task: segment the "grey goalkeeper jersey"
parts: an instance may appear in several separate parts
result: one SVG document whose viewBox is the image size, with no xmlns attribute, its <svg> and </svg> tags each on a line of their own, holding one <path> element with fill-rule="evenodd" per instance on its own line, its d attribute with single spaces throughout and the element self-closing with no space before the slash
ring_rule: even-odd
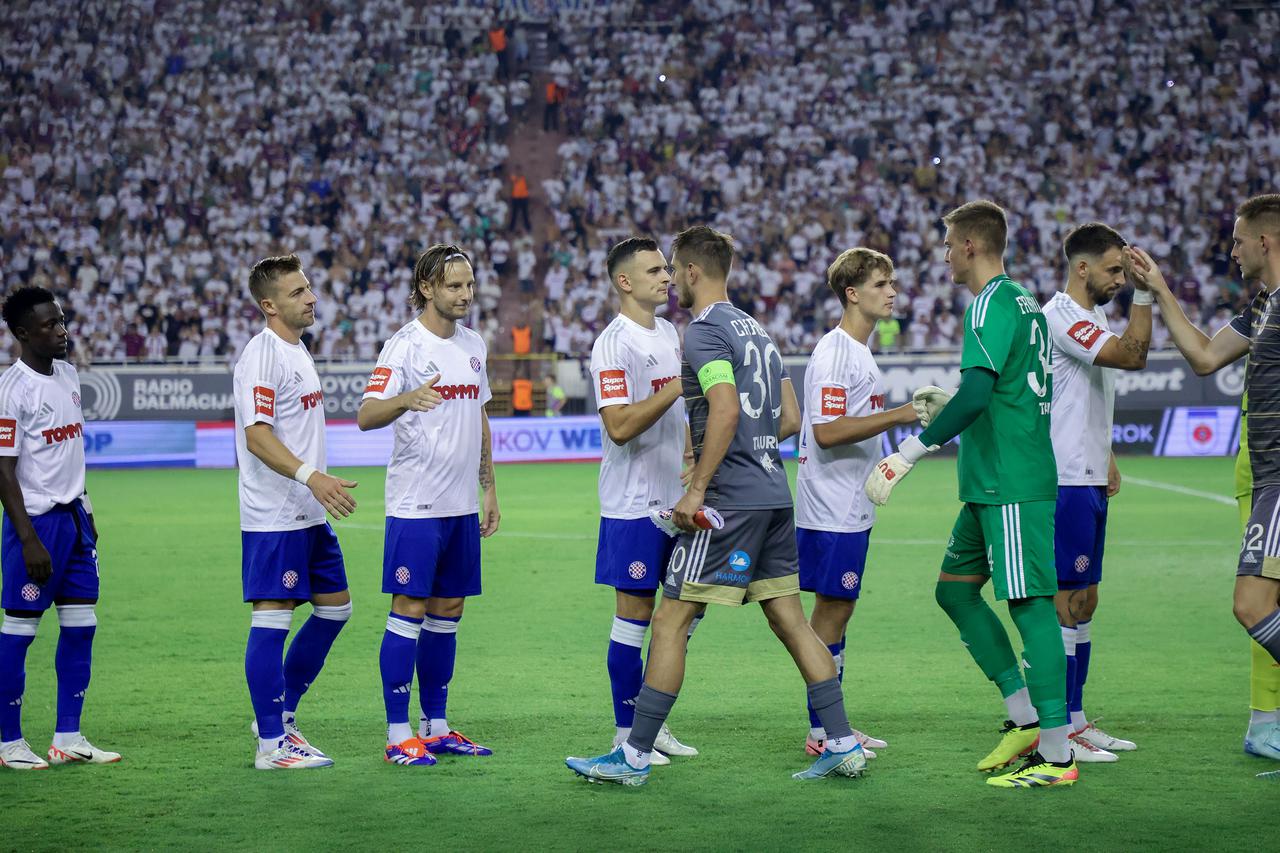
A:
<svg viewBox="0 0 1280 853">
<path fill-rule="evenodd" d="M 701 458 L 709 408 L 704 390 L 730 378 L 736 389 L 740 407 L 736 431 L 728 450 L 707 487 L 706 504 L 717 509 L 771 509 L 793 506 L 787 477 L 781 461 L 777 439 L 782 406 L 781 382 L 788 377 L 780 353 L 765 330 L 749 315 L 727 302 L 716 302 L 697 315 L 685 331 L 682 370 L 682 382 L 695 456 Z"/>
</svg>

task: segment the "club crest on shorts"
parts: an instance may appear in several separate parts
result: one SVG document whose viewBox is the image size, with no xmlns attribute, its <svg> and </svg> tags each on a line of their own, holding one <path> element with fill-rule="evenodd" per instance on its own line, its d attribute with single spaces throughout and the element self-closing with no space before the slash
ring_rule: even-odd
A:
<svg viewBox="0 0 1280 853">
<path fill-rule="evenodd" d="M 635 580 L 643 579 L 647 573 L 647 568 L 644 562 L 638 561 L 633 561 L 628 567 L 628 573 L 631 578 Z"/>
<path fill-rule="evenodd" d="M 728 557 L 728 565 L 731 570 L 737 572 L 745 572 L 751 567 L 751 558 L 744 550 L 736 550 Z"/>
<path fill-rule="evenodd" d="M 841 578 L 841 584 L 844 589 L 849 590 L 856 588 L 859 582 L 859 578 L 856 572 L 850 571 L 844 573 Z"/>
<path fill-rule="evenodd" d="M 36 602 L 40 597 L 40 589 L 35 583 L 26 583 L 21 589 L 21 596 L 25 602 Z"/>
<path fill-rule="evenodd" d="M 282 578 L 282 585 L 287 589 L 294 589 L 300 580 L 299 575 L 295 570 L 288 570 L 283 573 Z"/>
<path fill-rule="evenodd" d="M 1082 573 L 1088 570 L 1091 562 L 1089 556 L 1081 555 L 1076 558 L 1074 564 L 1074 568 L 1077 573 Z"/>
<path fill-rule="evenodd" d="M 395 572 L 395 578 L 397 583 L 401 585 L 407 585 L 411 578 L 411 571 L 405 566 L 399 566 Z"/>
<path fill-rule="evenodd" d="M 474 356 L 470 358 L 470 365 L 474 372 L 479 373 L 481 372 L 482 366 L 481 362 L 478 358 Z"/>
</svg>

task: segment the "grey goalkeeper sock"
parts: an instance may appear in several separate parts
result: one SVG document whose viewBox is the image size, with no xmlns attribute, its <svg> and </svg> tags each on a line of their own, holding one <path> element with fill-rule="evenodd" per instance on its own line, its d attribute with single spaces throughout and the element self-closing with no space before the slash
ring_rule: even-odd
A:
<svg viewBox="0 0 1280 853">
<path fill-rule="evenodd" d="M 678 696 L 654 689 L 645 684 L 636 698 L 635 717 L 631 733 L 627 741 L 631 747 L 642 753 L 651 752 L 656 738 Z"/>
<path fill-rule="evenodd" d="M 1280 664 L 1280 607 L 1248 630 L 1248 634 L 1260 645 L 1267 650 L 1276 661 Z"/>
<path fill-rule="evenodd" d="M 826 733 L 828 740 L 852 736 L 852 729 L 846 714 L 841 686 L 837 678 L 834 678 L 808 685 L 807 690 L 809 702 Z"/>
</svg>

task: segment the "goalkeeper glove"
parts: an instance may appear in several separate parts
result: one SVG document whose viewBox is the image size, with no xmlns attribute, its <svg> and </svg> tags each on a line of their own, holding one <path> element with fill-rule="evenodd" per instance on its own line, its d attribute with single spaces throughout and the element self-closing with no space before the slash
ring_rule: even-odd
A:
<svg viewBox="0 0 1280 853">
<path fill-rule="evenodd" d="M 924 386 L 915 391 L 912 398 L 912 406 L 922 426 L 928 428 L 937 415 L 952 398 L 952 394 L 936 386 Z"/>
<path fill-rule="evenodd" d="M 901 443 L 897 452 L 881 460 L 873 469 L 866 482 L 865 488 L 868 498 L 878 507 L 886 504 L 892 490 L 923 456 L 938 449 L 938 445 L 926 446 L 915 436 L 911 436 Z"/>
</svg>

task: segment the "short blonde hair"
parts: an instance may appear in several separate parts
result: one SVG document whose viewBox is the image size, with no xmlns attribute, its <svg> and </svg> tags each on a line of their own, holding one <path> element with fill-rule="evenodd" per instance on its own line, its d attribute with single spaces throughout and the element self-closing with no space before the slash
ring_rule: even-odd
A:
<svg viewBox="0 0 1280 853">
<path fill-rule="evenodd" d="M 874 272 L 883 271 L 892 276 L 894 269 L 892 260 L 885 254 L 873 249 L 862 247 L 855 247 L 842 252 L 827 270 L 827 284 L 843 306 L 847 304 L 847 288 L 860 286 L 866 282 Z"/>
<path fill-rule="evenodd" d="M 1007 246 L 1007 237 L 1008 227 L 1005 212 L 998 204 L 988 200 L 979 200 L 964 204 L 944 216 L 943 222 L 952 228 L 954 236 L 971 240 L 982 245 L 988 252 L 1002 257 Z"/>
</svg>

